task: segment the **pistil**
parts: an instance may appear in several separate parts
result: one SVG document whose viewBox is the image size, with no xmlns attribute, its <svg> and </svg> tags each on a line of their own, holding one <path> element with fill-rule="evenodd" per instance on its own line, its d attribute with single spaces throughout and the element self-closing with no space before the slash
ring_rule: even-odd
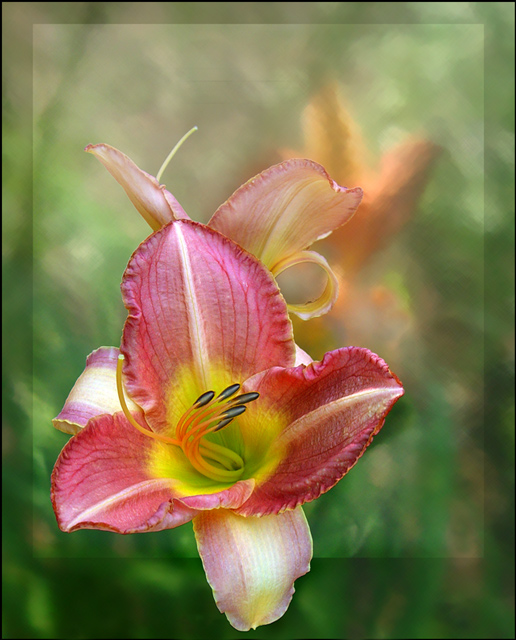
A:
<svg viewBox="0 0 516 640">
<path fill-rule="evenodd" d="M 156 176 L 156 178 L 159 182 L 163 173 L 171 160 L 180 147 L 186 140 L 191 134 L 198 130 L 197 126 L 192 127 L 179 141 L 174 147 L 167 157 L 163 163 Z"/>
</svg>

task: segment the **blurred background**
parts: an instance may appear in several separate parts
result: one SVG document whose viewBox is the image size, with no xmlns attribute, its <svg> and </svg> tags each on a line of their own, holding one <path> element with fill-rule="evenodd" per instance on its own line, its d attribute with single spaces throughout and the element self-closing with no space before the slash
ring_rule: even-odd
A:
<svg viewBox="0 0 516 640">
<path fill-rule="evenodd" d="M 3 489 L 3 637 L 16 638 L 505 638 L 514 637 L 514 334 L 513 330 L 514 6 L 504 3 L 3 3 L 4 31 L 4 263 Z M 307 157 L 322 163 L 340 185 L 364 187 L 365 197 L 353 221 L 313 247 L 327 257 L 340 279 L 340 297 L 331 314 L 305 323 L 293 318 L 296 342 L 318 360 L 330 349 L 353 344 L 370 348 L 386 360 L 405 385 L 406 393 L 359 464 L 332 490 L 305 508 L 314 539 L 312 571 L 297 582 L 293 602 L 282 620 L 244 635 L 234 630 L 216 608 L 197 553 L 191 523 L 171 531 L 127 536 L 95 531 L 59 532 L 49 498 L 50 473 L 67 436 L 51 427 L 90 352 L 101 345 L 118 345 L 125 316 L 118 285 L 130 254 L 150 232 L 117 183 L 84 148 L 89 143 L 107 142 L 129 155 L 141 168 L 154 175 L 177 140 L 194 125 L 200 127 L 174 158 L 161 179 L 192 218 L 204 222 L 243 181 L 287 157 Z M 296 296 L 300 273 L 291 272 L 283 283 L 287 297 Z"/>
</svg>

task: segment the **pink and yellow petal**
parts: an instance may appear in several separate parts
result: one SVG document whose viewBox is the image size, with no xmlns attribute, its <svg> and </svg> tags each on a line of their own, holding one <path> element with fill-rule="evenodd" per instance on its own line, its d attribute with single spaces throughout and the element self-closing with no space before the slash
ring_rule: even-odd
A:
<svg viewBox="0 0 516 640">
<path fill-rule="evenodd" d="M 180 418 L 201 393 L 212 389 L 217 392 L 236 382 L 242 382 L 255 373 L 276 364 L 292 367 L 295 357 L 295 348 L 285 303 L 271 275 L 256 259 L 219 233 L 197 223 L 178 221 L 155 233 L 136 250 L 123 277 L 122 292 L 129 314 L 124 330 L 121 349 L 126 359 L 124 369 L 125 383 L 132 397 L 142 406 L 153 429 L 166 430 Z"/>
<path fill-rule="evenodd" d="M 312 161 L 303 159 L 292 159 L 269 168 L 244 184 L 215 212 L 208 225 L 229 237 L 256 256 L 273 272 L 279 262 L 293 254 L 310 246 L 314 241 L 327 235 L 350 219 L 361 201 L 363 191 L 359 188 L 347 189 L 336 184 L 328 175 L 322 166 Z"/>
<path fill-rule="evenodd" d="M 116 386 L 116 371 L 119 349 L 114 347 L 101 347 L 87 357 L 85 369 L 76 382 L 69 395 L 61 412 L 53 421 L 54 427 L 66 433 L 73 435 L 77 434 L 87 423 L 91 418 L 104 414 L 113 414 L 121 409 Z M 131 399 L 127 397 L 127 403 L 130 411 L 138 411 L 138 407 L 133 403 Z"/>
<path fill-rule="evenodd" d="M 134 428 L 120 412 L 113 416 L 105 415 L 92 419 L 84 429 L 67 443 L 57 460 L 52 476 L 52 498 L 58 523 L 62 530 L 69 531 L 84 528 L 103 529 L 123 533 L 154 531 L 176 527 L 192 519 L 198 510 L 218 508 L 238 508 L 249 498 L 255 482 L 251 479 L 230 485 L 215 482 L 197 473 L 190 465 L 179 447 L 147 437 Z"/>
<path fill-rule="evenodd" d="M 279 459 L 278 464 L 266 478 L 257 466 L 257 486 L 251 497 L 237 512 L 244 515 L 261 515 L 277 513 L 315 499 L 336 484 L 358 460 L 383 425 L 386 416 L 394 404 L 403 394 L 401 383 L 389 370 L 385 362 L 365 348 L 349 347 L 328 353 L 322 361 L 288 370 L 276 368 L 255 377 L 248 383 L 261 394 L 260 416 L 255 418 L 255 427 L 242 420 L 242 436 L 245 442 L 252 441 L 257 430 L 261 429 L 262 440 L 268 439 L 271 444 L 263 456 L 264 465 L 270 459 Z M 274 439 L 269 435 L 278 433 Z"/>
<path fill-rule="evenodd" d="M 272 273 L 275 277 L 287 269 L 302 263 L 309 263 L 316 264 L 324 270 L 326 277 L 326 284 L 324 289 L 317 299 L 308 302 L 296 304 L 291 303 L 287 303 L 287 307 L 290 312 L 305 320 L 320 316 L 331 310 L 338 296 L 338 281 L 325 258 L 319 254 L 313 251 L 300 251 L 297 253 L 293 254 L 277 263 Z"/>
<path fill-rule="evenodd" d="M 130 426 L 123 414 L 119 413 L 114 416 L 105 415 L 92 419 L 86 428 L 68 442 L 61 452 L 53 471 L 51 495 L 57 520 L 61 529 L 68 532 L 83 528 L 103 529 L 123 533 L 154 531 L 178 526 L 192 519 L 196 512 L 175 501 L 175 496 L 170 479 L 153 477 L 148 470 L 147 455 L 154 442 Z"/>
<path fill-rule="evenodd" d="M 248 500 L 254 489 L 255 481 L 253 478 L 240 481 L 224 489 L 215 491 L 214 493 L 207 493 L 195 495 L 190 495 L 180 498 L 181 502 L 189 508 L 198 510 L 227 509 L 237 509 Z M 214 491 L 213 487 L 209 490 Z"/>
<path fill-rule="evenodd" d="M 101 162 L 124 189 L 134 206 L 151 227 L 155 231 L 171 221 L 177 219 L 190 219 L 171 193 L 152 176 L 139 168 L 130 158 L 118 150 L 106 144 L 90 145 L 86 146 L 85 151 L 93 154 Z"/>
<path fill-rule="evenodd" d="M 240 631 L 247 631 L 273 622 L 282 616 L 288 607 L 294 592 L 294 581 L 309 571 L 312 554 L 312 542 L 309 528 L 301 507 L 295 510 L 272 516 L 244 518 L 228 510 L 206 511 L 196 516 L 193 522 L 198 548 L 209 583 L 213 590 L 216 603 L 220 611 L 225 614 L 233 627 Z"/>
</svg>

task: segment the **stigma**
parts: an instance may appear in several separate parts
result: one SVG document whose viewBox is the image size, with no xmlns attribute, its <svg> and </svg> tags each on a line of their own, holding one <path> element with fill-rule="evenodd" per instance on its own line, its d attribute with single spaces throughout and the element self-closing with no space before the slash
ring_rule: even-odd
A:
<svg viewBox="0 0 516 640">
<path fill-rule="evenodd" d="M 116 377 L 118 396 L 124 413 L 129 423 L 145 435 L 168 444 L 180 447 L 190 463 L 199 473 L 215 481 L 226 483 L 236 482 L 244 472 L 244 461 L 240 455 L 228 448 L 205 438 L 208 434 L 219 432 L 247 410 L 247 405 L 259 397 L 258 392 L 250 392 L 237 395 L 241 387 L 239 383 L 232 384 L 217 395 L 212 389 L 200 395 L 197 399 L 181 417 L 175 428 L 175 438 L 164 436 L 140 425 L 129 411 L 125 399 L 122 383 L 122 368 L 124 357 L 121 353 L 118 358 Z"/>
</svg>

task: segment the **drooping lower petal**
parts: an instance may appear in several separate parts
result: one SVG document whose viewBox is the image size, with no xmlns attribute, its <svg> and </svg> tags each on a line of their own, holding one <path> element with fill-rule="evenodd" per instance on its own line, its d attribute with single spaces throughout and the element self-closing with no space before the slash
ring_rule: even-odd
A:
<svg viewBox="0 0 516 640">
<path fill-rule="evenodd" d="M 278 262 L 308 247 L 316 240 L 327 235 L 351 218 L 362 198 L 362 188 L 349 189 L 340 186 L 331 179 L 321 165 L 307 159 L 292 159 L 271 167 L 242 185 L 214 214 L 208 225 L 229 237 L 256 256 L 273 272 Z"/>
<path fill-rule="evenodd" d="M 277 459 L 278 463 L 268 477 L 261 477 L 259 466 L 256 474 L 257 486 L 251 497 L 237 512 L 247 516 L 277 513 L 315 499 L 336 484 L 358 460 L 383 425 L 386 415 L 404 392 L 400 382 L 389 370 L 385 362 L 367 349 L 349 347 L 328 353 L 322 361 L 291 369 L 274 368 L 247 381 L 247 386 L 261 394 L 256 409 L 260 411 L 253 424 L 249 420 L 241 419 L 242 439 L 256 449 L 255 434 L 260 433 L 260 440 L 265 441 L 268 433 L 277 434 L 262 459 Z"/>
<path fill-rule="evenodd" d="M 316 252 L 312 251 L 301 251 L 288 257 L 276 264 L 273 273 L 275 277 L 287 269 L 302 263 L 312 263 L 317 265 L 324 270 L 326 277 L 326 285 L 321 295 L 316 299 L 308 302 L 295 304 L 291 303 L 287 303 L 287 307 L 289 311 L 298 315 L 301 319 L 306 320 L 325 314 L 333 307 L 338 295 L 338 281 L 325 258 Z"/>
<path fill-rule="evenodd" d="M 124 330 L 121 349 L 126 359 L 124 370 L 126 388 L 138 404 L 143 407 L 151 428 L 164 431 L 174 425 L 200 394 L 212 389 L 217 392 L 273 365 L 293 366 L 295 356 L 295 348 L 285 303 L 271 275 L 256 259 L 219 233 L 197 223 L 177 221 L 154 234 L 136 250 L 124 274 L 122 292 L 129 315 Z"/>
<path fill-rule="evenodd" d="M 301 507 L 273 516 L 243 518 L 228 510 L 221 509 L 200 513 L 193 521 L 198 548 L 209 583 L 213 590 L 216 603 L 220 611 L 225 613 L 232 626 L 241 631 L 272 623 L 284 614 L 292 598 L 295 580 L 309 571 L 312 554 L 312 542 L 309 527 Z"/>
<path fill-rule="evenodd" d="M 123 187 L 134 206 L 154 231 L 160 228 L 169 222 L 176 219 L 190 219 L 186 213 L 171 193 L 167 191 L 164 185 L 160 185 L 156 178 L 142 170 L 127 156 L 115 148 L 105 144 L 89 145 L 84 149 L 97 157 L 117 181 Z"/>
<path fill-rule="evenodd" d="M 101 347 L 87 357 L 85 370 L 78 378 L 68 397 L 62 410 L 53 421 L 54 427 L 66 433 L 74 435 L 84 428 L 91 418 L 104 414 L 114 414 L 122 409 L 118 398 L 116 384 L 116 372 L 119 349 L 114 347 Z M 138 409 L 131 399 L 127 397 L 127 402 L 130 412 Z"/>
</svg>

